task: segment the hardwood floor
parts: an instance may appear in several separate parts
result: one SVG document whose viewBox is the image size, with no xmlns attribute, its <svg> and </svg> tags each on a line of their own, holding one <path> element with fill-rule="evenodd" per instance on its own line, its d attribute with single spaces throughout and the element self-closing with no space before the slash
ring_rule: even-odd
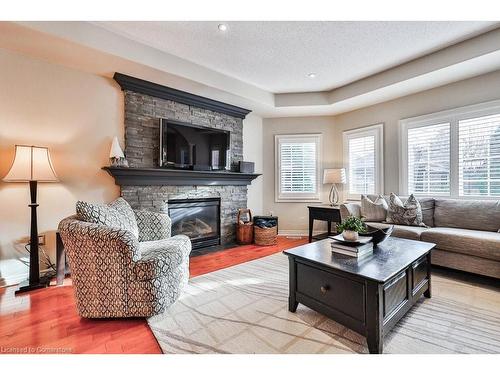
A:
<svg viewBox="0 0 500 375">
<path fill-rule="evenodd" d="M 0 288 L 0 354 L 20 352 L 35 353 L 162 353 L 145 319 L 111 319 L 95 320 L 80 318 L 76 311 L 71 281 L 68 277 L 62 286 L 35 291 L 17 296 L 13 295 L 16 287 Z M 292 238 L 278 237 L 278 245 L 265 247 L 253 245 L 247 245 L 196 257 L 191 259 L 190 268 L 191 277 L 193 277 L 282 251 L 306 243 L 308 238 Z"/>
</svg>

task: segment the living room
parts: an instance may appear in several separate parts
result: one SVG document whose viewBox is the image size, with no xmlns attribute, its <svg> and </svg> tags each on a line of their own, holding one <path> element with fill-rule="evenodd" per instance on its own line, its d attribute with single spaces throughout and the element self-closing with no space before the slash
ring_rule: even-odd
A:
<svg viewBox="0 0 500 375">
<path fill-rule="evenodd" d="M 430 19 L 423 8 L 412 20 L 397 12 L 389 19 L 368 6 L 365 16 L 353 17 L 353 8 L 327 22 L 320 14 L 301 16 L 303 6 L 286 16 L 260 19 L 259 14 L 222 16 L 213 9 L 188 17 L 189 6 L 180 4 L 166 22 L 157 15 L 134 16 L 133 4 L 120 16 L 110 17 L 111 9 L 87 18 L 64 9 L 56 22 L 52 14 L 26 19 L 19 10 L 0 22 L 0 227 L 0 354 L 167 354 L 187 354 L 185 362 L 195 354 L 243 354 L 242 360 L 272 366 L 304 364 L 321 366 L 322 356 L 345 354 L 352 360 L 359 354 L 457 354 L 453 357 L 437 356 L 436 362 L 448 370 L 459 354 L 482 354 L 484 366 L 500 353 L 500 30 L 498 9 Z M 469 356 L 462 370 L 478 367 L 477 356 Z M 252 354 L 275 354 L 266 360 Z"/>
</svg>

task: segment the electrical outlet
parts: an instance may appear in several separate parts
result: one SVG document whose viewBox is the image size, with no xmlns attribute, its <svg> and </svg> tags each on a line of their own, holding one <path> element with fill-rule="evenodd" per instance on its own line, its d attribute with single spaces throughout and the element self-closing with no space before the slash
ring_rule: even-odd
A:
<svg viewBox="0 0 500 375">
<path fill-rule="evenodd" d="M 46 239 L 44 234 L 40 235 L 38 235 L 38 239 L 39 245 L 45 245 L 45 239 Z"/>
</svg>

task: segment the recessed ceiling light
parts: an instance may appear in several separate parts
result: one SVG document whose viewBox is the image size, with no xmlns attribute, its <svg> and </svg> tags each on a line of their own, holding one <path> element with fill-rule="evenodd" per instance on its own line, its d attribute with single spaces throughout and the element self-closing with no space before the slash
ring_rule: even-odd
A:
<svg viewBox="0 0 500 375">
<path fill-rule="evenodd" d="M 315 73 L 312 72 L 306 75 L 310 78 L 315 78 L 316 77 L 316 73 Z"/>
<path fill-rule="evenodd" d="M 226 24 L 221 23 L 221 24 L 218 25 L 218 28 L 219 30 L 225 32 L 223 31 L 227 31 L 228 28 Z"/>
</svg>

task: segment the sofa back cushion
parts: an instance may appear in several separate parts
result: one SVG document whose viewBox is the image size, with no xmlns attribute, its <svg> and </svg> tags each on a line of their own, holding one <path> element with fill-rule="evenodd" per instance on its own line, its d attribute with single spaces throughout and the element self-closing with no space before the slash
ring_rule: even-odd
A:
<svg viewBox="0 0 500 375">
<path fill-rule="evenodd" d="M 434 221 L 436 227 L 447 227 L 489 231 L 497 231 L 500 221 L 500 201 L 482 200 L 473 200 L 443 199 L 435 198 Z"/>
<path fill-rule="evenodd" d="M 417 197 L 418 200 L 421 206 L 423 223 L 427 226 L 432 227 L 434 226 L 434 208 L 435 204 L 434 202 L 434 198 L 422 197 Z M 372 200 L 377 199 L 378 195 L 367 195 Z M 400 196 L 401 201 L 405 201 L 409 197 L 404 196 Z M 389 195 L 384 195 L 386 202 L 389 202 Z"/>
</svg>

